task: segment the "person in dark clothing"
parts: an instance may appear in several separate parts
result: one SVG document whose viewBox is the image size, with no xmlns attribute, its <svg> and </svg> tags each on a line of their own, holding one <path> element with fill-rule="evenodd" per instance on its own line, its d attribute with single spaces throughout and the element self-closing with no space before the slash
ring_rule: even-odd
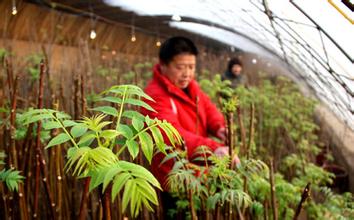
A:
<svg viewBox="0 0 354 220">
<path fill-rule="evenodd" d="M 243 66 L 241 61 L 237 58 L 233 58 L 229 61 L 228 66 L 226 71 L 222 76 L 222 80 L 229 80 L 231 83 L 231 88 L 235 88 L 241 85 L 247 86 L 247 78 L 242 72 Z"/>
</svg>

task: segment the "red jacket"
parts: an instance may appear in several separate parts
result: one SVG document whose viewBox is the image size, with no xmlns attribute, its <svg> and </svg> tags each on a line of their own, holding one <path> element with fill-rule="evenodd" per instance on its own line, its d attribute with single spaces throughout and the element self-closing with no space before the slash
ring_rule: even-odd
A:
<svg viewBox="0 0 354 220">
<path fill-rule="evenodd" d="M 218 147 L 224 145 L 208 138 L 208 134 L 212 134 L 215 135 L 218 129 L 225 126 L 225 124 L 223 116 L 209 98 L 199 87 L 195 80 L 192 81 L 187 88 L 189 95 L 169 81 L 160 71 L 160 64 L 155 65 L 153 70 L 154 74 L 153 78 L 146 87 L 145 92 L 156 101 L 143 100 L 158 112 L 152 112 L 148 110 L 144 109 L 141 110 L 144 115 L 148 115 L 152 118 L 164 119 L 171 123 L 180 133 L 184 140 L 189 159 L 191 158 L 195 150 L 199 146 L 204 145 L 209 147 L 213 151 Z M 151 168 L 152 172 L 166 190 L 165 182 L 167 175 L 172 168 L 174 161 L 170 160 L 161 165 L 160 164 L 164 157 L 164 154 L 159 154 L 153 157 Z"/>
</svg>

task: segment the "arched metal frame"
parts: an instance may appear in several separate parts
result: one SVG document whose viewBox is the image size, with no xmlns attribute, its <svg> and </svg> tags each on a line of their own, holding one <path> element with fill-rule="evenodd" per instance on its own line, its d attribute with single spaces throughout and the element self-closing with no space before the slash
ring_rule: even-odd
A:
<svg viewBox="0 0 354 220">
<path fill-rule="evenodd" d="M 260 54 L 283 61 L 290 71 L 310 86 L 321 101 L 327 105 L 354 130 L 354 85 L 353 60 L 354 48 L 351 42 L 342 42 L 332 36 L 333 32 L 329 33 L 325 27 L 318 23 L 319 18 L 312 15 L 303 6 L 316 3 L 319 10 L 332 7 L 326 1 L 314 0 L 309 1 L 301 0 L 242 0 L 238 1 L 222 0 L 181 0 L 175 1 L 153 0 L 136 0 L 132 1 L 112 0 L 91 0 L 90 8 L 87 7 L 87 1 L 81 0 L 70 1 L 65 0 L 61 3 L 88 12 L 89 15 L 100 10 L 99 16 L 103 19 L 120 21 L 129 19 L 126 14 L 124 19 L 121 14 L 114 15 L 114 8 L 119 7 L 122 11 L 127 11 L 142 17 L 148 22 L 156 24 L 156 19 L 162 24 L 168 24 L 172 28 L 178 28 L 214 39 L 239 49 Z M 354 39 L 354 30 L 352 25 L 348 28 L 339 30 L 348 35 L 348 39 Z M 171 16 L 176 14 L 182 16 L 182 21 L 171 21 Z M 137 29 L 150 31 L 156 27 L 138 26 L 137 22 Z M 37 3 L 49 3 L 45 0 L 31 0 Z M 342 18 L 343 25 L 348 21 Z M 331 16 L 338 15 L 331 12 Z M 128 21 L 122 22 L 129 25 Z M 278 8 L 284 8 L 284 12 Z M 82 17 L 86 14 L 81 12 Z"/>
</svg>

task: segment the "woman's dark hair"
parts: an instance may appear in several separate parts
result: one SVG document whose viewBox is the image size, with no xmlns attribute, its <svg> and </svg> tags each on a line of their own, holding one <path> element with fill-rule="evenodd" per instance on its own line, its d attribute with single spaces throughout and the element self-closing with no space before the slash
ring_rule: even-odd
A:
<svg viewBox="0 0 354 220">
<path fill-rule="evenodd" d="M 227 68 L 228 72 L 233 72 L 231 71 L 233 66 L 236 65 L 240 65 L 241 67 L 243 66 L 241 60 L 240 60 L 237 58 L 233 58 L 228 62 L 228 66 Z"/>
<path fill-rule="evenodd" d="M 179 36 L 175 36 L 177 37 L 172 37 L 168 39 L 161 45 L 159 53 L 159 58 L 161 63 L 168 64 L 176 55 L 183 54 L 191 54 L 196 56 L 198 55 L 198 51 L 194 43 L 189 39 L 185 37 Z"/>
</svg>

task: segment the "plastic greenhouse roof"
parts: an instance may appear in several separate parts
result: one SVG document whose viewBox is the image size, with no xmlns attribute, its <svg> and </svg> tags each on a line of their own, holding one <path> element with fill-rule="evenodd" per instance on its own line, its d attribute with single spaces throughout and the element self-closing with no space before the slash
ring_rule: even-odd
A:
<svg viewBox="0 0 354 220">
<path fill-rule="evenodd" d="M 132 1 L 120 0 L 103 0 L 106 4 L 120 7 L 125 10 L 133 12 L 143 16 L 168 16 L 177 15 L 181 16 L 181 21 L 168 21 L 171 27 L 182 29 L 214 39 L 247 52 L 252 52 L 276 60 L 282 60 L 297 77 L 305 81 L 315 92 L 318 98 L 327 105 L 354 130 L 354 76 L 353 69 L 354 47 L 353 41 L 354 37 L 353 21 L 354 17 L 353 5 L 350 0 L 346 2 L 352 6 L 351 10 L 338 0 L 329 1 L 317 0 L 297 0 L 293 1 L 275 0 L 240 0 L 236 1 L 226 0 L 180 0 L 176 1 L 166 0 L 136 0 Z"/>
</svg>

